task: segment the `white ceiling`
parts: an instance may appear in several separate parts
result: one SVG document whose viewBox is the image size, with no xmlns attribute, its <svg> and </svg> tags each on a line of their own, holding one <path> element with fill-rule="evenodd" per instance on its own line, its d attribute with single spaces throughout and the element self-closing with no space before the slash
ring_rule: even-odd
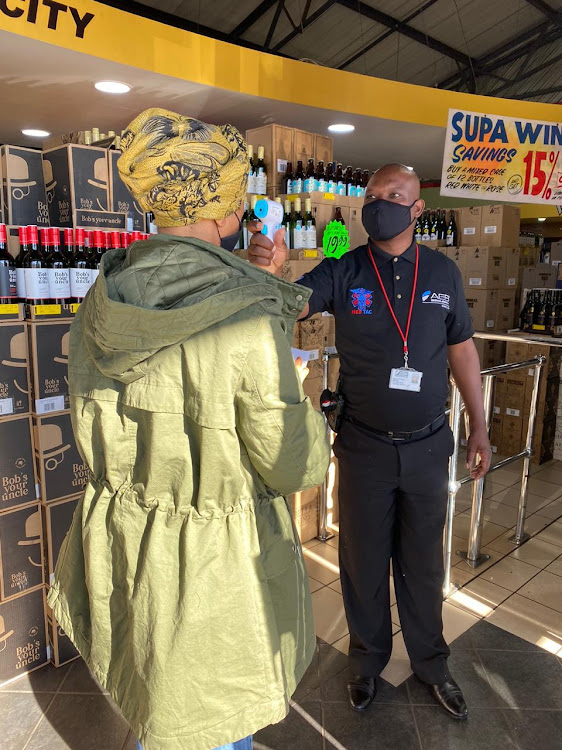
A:
<svg viewBox="0 0 562 750">
<path fill-rule="evenodd" d="M 231 122 L 243 132 L 248 128 L 274 122 L 325 134 L 330 123 L 350 120 L 357 128 L 352 135 L 335 135 L 335 157 L 346 164 L 371 170 L 386 162 L 398 161 L 414 166 L 423 179 L 440 178 L 445 129 L 340 113 L 336 109 L 328 110 L 285 103 L 204 86 L 114 63 L 0 31 L 0 98 L 2 113 L 0 120 L 0 142 L 37 147 L 37 141 L 21 135 L 21 128 L 42 128 L 54 134 L 99 127 L 102 132 L 122 130 L 134 116 L 147 107 L 160 106 L 216 123 Z M 103 94 L 94 89 L 94 82 L 106 79 L 125 81 L 134 88 L 125 96 Z"/>
</svg>

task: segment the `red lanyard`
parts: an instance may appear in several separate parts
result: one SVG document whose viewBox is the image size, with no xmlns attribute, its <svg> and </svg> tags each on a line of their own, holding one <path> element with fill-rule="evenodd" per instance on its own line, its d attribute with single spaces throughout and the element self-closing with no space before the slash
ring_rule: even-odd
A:
<svg viewBox="0 0 562 750">
<path fill-rule="evenodd" d="M 413 287 L 406 329 L 405 334 L 399 323 L 384 286 L 370 247 L 368 247 L 369 256 L 376 273 L 383 293 L 388 307 L 400 334 L 404 344 L 404 355 L 405 367 L 408 368 L 408 337 L 410 329 L 413 308 L 416 292 L 418 275 L 419 261 L 419 248 L 416 243 L 416 256 Z"/>
</svg>

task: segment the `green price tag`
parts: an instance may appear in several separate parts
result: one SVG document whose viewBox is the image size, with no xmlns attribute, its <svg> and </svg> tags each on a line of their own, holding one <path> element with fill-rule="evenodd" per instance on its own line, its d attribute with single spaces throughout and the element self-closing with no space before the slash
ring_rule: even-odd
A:
<svg viewBox="0 0 562 750">
<path fill-rule="evenodd" d="M 323 235 L 323 249 L 325 257 L 329 257 L 337 259 L 341 258 L 349 249 L 350 243 L 349 234 L 347 229 L 344 224 L 334 220 L 329 223 L 326 228 Z"/>
</svg>

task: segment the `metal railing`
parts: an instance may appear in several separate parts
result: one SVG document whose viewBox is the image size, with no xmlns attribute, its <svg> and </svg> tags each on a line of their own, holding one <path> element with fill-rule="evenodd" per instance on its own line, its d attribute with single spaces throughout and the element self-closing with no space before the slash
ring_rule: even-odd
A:
<svg viewBox="0 0 562 750">
<path fill-rule="evenodd" d="M 444 544 L 444 592 L 447 596 L 451 590 L 451 570 L 453 527 L 456 494 L 462 485 L 473 481 L 472 507 L 470 528 L 467 553 L 457 551 L 471 567 L 476 568 L 490 557 L 481 553 L 481 545 L 483 522 L 485 477 L 475 480 L 469 475 L 457 480 L 460 422 L 462 407 L 460 391 L 451 377 L 451 407 L 449 413 L 449 422 L 454 438 L 454 452 L 449 464 L 448 504 Z M 518 546 L 529 538 L 524 529 L 525 524 L 530 460 L 533 454 L 533 445 L 540 377 L 546 358 L 539 356 L 522 362 L 507 364 L 483 370 L 481 374 L 483 379 L 483 396 L 487 428 L 490 429 L 493 403 L 494 379 L 497 375 L 525 368 L 534 368 L 534 378 L 525 448 L 520 452 L 491 465 L 490 474 L 523 458 L 522 480 L 518 510 L 518 516 L 515 534 L 509 540 Z"/>
<path fill-rule="evenodd" d="M 317 537 L 321 542 L 326 542 L 335 536 L 329 529 L 328 522 L 328 476 L 327 474 L 320 488 L 321 495 L 320 497 L 319 520 L 319 529 Z M 330 353 L 324 350 L 322 357 L 323 367 L 323 390 L 328 389 L 328 368 L 330 358 L 340 358 L 336 352 Z M 325 426 L 327 437 L 330 442 L 331 431 L 325 416 L 324 415 Z"/>
</svg>

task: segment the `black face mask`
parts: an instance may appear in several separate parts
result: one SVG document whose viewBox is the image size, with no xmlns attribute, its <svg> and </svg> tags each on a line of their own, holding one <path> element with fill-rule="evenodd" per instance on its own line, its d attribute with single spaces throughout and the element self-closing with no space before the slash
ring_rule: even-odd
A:
<svg viewBox="0 0 562 750">
<path fill-rule="evenodd" d="M 235 248 L 239 241 L 242 230 L 242 224 L 240 218 L 236 213 L 236 218 L 238 219 L 239 227 L 238 231 L 233 234 L 226 237 L 221 237 L 219 231 L 220 244 L 221 248 L 227 251 L 232 252 Z"/>
<path fill-rule="evenodd" d="M 410 212 L 416 201 L 407 206 L 381 199 L 378 199 L 364 205 L 362 212 L 362 222 L 365 229 L 372 239 L 383 241 L 392 239 L 406 230 L 412 222 Z"/>
</svg>

